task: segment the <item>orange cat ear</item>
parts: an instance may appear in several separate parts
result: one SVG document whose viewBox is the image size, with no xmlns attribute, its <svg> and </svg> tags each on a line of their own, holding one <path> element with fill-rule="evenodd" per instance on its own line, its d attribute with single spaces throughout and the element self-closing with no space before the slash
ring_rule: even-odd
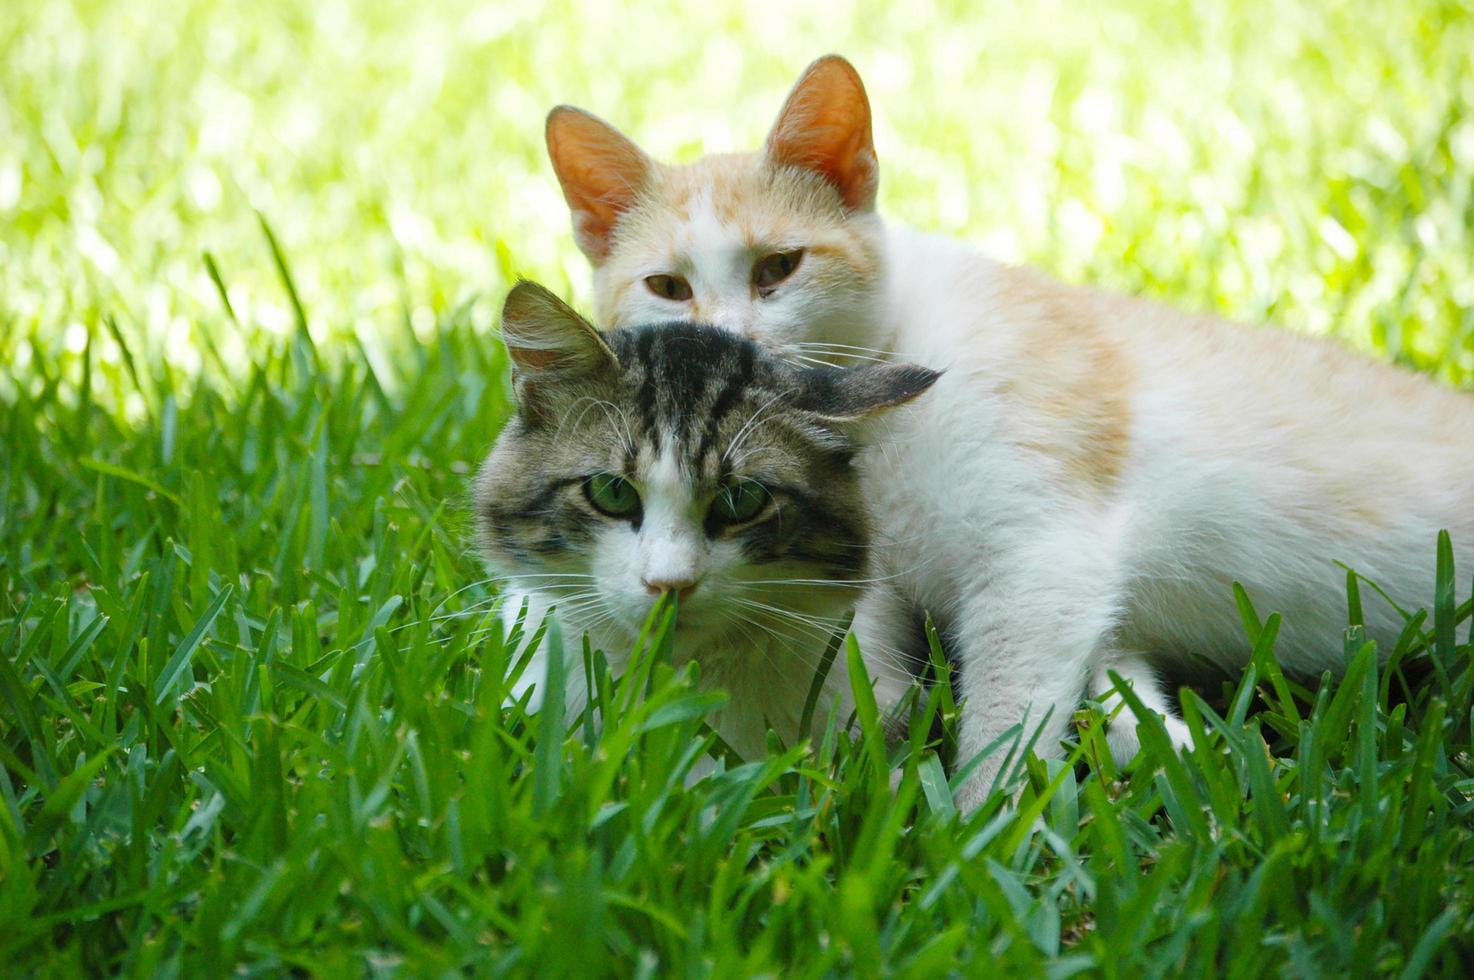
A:
<svg viewBox="0 0 1474 980">
<path fill-rule="evenodd" d="M 613 127 L 591 114 L 570 106 L 557 106 L 547 117 L 545 135 L 550 159 L 572 213 L 576 242 L 595 265 L 607 257 L 615 224 L 620 214 L 632 205 L 648 179 L 653 165 L 649 158 L 631 141 Z"/>
<path fill-rule="evenodd" d="M 768 137 L 765 154 L 775 163 L 791 165 L 818 172 L 838 189 L 846 206 L 853 210 L 872 210 L 878 186 L 878 163 L 873 145 L 869 104 L 859 74 L 849 62 L 837 55 L 827 55 L 814 62 L 796 83 Z"/>
</svg>

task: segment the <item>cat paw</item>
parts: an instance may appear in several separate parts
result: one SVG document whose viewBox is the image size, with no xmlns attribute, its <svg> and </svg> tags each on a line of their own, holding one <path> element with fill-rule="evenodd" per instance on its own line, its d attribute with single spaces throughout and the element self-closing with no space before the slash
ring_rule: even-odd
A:
<svg viewBox="0 0 1474 980">
<path fill-rule="evenodd" d="M 1184 721 L 1168 714 L 1162 718 L 1163 724 L 1175 750 L 1180 754 L 1193 748 L 1194 744 L 1191 731 Z"/>
<path fill-rule="evenodd" d="M 981 779 L 975 773 L 954 793 L 954 801 L 959 812 L 964 815 L 970 814 L 982 806 L 988 797 L 988 780 Z"/>
<path fill-rule="evenodd" d="M 1113 761 L 1118 768 L 1123 768 L 1135 757 L 1141 747 L 1134 720 L 1129 719 L 1118 719 L 1109 725 L 1106 732 L 1106 739 Z"/>
<path fill-rule="evenodd" d="M 1141 744 L 1136 722 L 1131 716 L 1127 715 L 1117 719 L 1107 727 L 1106 738 L 1113 760 L 1118 767 L 1123 767 L 1133 759 L 1140 750 Z M 1174 750 L 1179 754 L 1192 748 L 1193 742 L 1190 730 L 1184 721 L 1170 715 L 1161 715 L 1160 719 Z"/>
</svg>

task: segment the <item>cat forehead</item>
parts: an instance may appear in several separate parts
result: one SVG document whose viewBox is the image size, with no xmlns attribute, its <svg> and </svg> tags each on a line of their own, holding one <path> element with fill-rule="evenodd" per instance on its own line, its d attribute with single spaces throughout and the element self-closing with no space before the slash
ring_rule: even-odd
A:
<svg viewBox="0 0 1474 980">
<path fill-rule="evenodd" d="M 710 155 L 686 165 L 660 165 L 635 206 L 622 218 L 616 236 L 624 247 L 669 247 L 672 229 L 683 227 L 695 234 L 716 232 L 749 244 L 784 239 L 800 232 L 843 227 L 845 215 L 838 195 L 818 175 L 795 168 L 774 166 L 759 154 Z"/>
<path fill-rule="evenodd" d="M 804 389 L 807 372 L 791 367 L 751 340 L 711 326 L 677 322 L 608 331 L 604 336 L 618 364 L 617 373 L 563 383 L 557 390 L 562 408 L 522 430 L 523 436 L 542 448 L 529 450 L 529 457 L 566 467 L 599 465 L 638 474 L 665 458 L 678 458 L 690 481 L 706 483 L 752 467 L 797 480 L 813 461 L 846 451 L 849 442 L 794 405 Z"/>
<path fill-rule="evenodd" d="M 739 394 L 749 386 L 772 386 L 786 381 L 791 388 L 794 373 L 751 339 L 704 324 L 677 321 L 614 330 L 603 335 L 618 360 L 624 381 L 644 393 L 663 392 L 682 405 L 696 405 L 716 387 Z"/>
<path fill-rule="evenodd" d="M 767 403 L 774 415 L 786 408 L 784 396 L 796 387 L 795 374 L 750 340 L 707 325 L 674 324 L 619 330 L 605 335 L 620 364 L 622 401 L 638 423 L 640 439 L 651 442 L 679 444 L 694 458 L 730 442 L 734 435 L 733 423 L 755 415 L 755 403 Z"/>
</svg>

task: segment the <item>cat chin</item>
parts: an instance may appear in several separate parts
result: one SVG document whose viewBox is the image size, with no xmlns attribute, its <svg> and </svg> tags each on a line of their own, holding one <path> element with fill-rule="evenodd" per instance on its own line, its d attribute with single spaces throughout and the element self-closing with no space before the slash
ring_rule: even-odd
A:
<svg viewBox="0 0 1474 980">
<path fill-rule="evenodd" d="M 685 613 L 678 612 L 670 632 L 679 659 L 703 660 L 745 650 L 754 646 L 797 645 L 816 654 L 822 651 L 831 633 L 838 631 L 847 621 L 851 605 L 837 605 L 833 608 L 802 611 L 803 623 L 787 623 L 777 628 L 739 619 L 719 608 L 701 608 Z M 595 646 L 622 658 L 630 653 L 638 642 L 648 616 L 647 609 L 619 615 L 612 621 L 582 623 L 575 620 L 565 621 L 565 630 L 581 637 L 586 631 Z"/>
<path fill-rule="evenodd" d="M 670 631 L 676 640 L 683 643 L 701 643 L 723 639 L 736 634 L 729 618 L 722 616 L 718 610 L 700 610 L 686 613 L 678 612 Z M 649 609 L 619 617 L 617 625 L 607 630 L 611 633 L 618 633 L 617 639 L 626 640 L 631 646 L 636 641 L 647 620 Z"/>
</svg>

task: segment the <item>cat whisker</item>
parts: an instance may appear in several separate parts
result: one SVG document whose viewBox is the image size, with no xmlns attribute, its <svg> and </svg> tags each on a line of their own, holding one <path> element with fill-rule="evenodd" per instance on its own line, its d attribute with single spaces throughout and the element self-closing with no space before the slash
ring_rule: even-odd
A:
<svg viewBox="0 0 1474 980">
<path fill-rule="evenodd" d="M 742 632 L 752 646 L 753 650 L 763 657 L 766 663 L 775 668 L 782 667 L 773 660 L 771 646 L 752 636 L 748 628 L 755 630 L 761 635 L 776 641 L 782 645 L 786 655 L 790 655 L 801 662 L 805 662 L 805 658 L 793 636 L 777 629 L 775 624 L 765 623 L 734 610 L 728 610 L 726 618 L 728 622 Z"/>
<path fill-rule="evenodd" d="M 526 573 L 519 573 L 495 581 L 508 581 L 513 582 L 525 579 L 557 577 L 562 578 L 573 578 L 592 579 L 597 577 L 588 573 L 566 572 Z"/>
<path fill-rule="evenodd" d="M 415 619 L 392 628 L 388 632 L 393 633 L 418 625 L 427 624 L 436 624 L 475 617 L 488 615 L 491 608 L 509 597 L 504 593 L 481 599 L 459 610 L 445 613 L 434 611 L 428 616 Z M 575 585 L 585 584 L 581 580 L 592 580 L 595 576 L 587 575 L 576 575 L 574 580 L 562 586 L 558 582 L 544 583 L 539 587 L 546 589 L 571 588 Z M 591 592 L 575 593 L 570 596 L 559 596 L 559 601 L 565 601 L 569 598 L 579 598 L 597 593 Z M 444 605 L 443 601 L 436 609 Z"/>
<path fill-rule="evenodd" d="M 739 587 L 752 587 L 752 585 L 832 585 L 837 588 L 852 588 L 856 585 L 867 585 L 871 582 L 883 582 L 887 579 L 747 579 L 747 582 L 738 582 Z"/>
<path fill-rule="evenodd" d="M 820 628 L 797 622 L 774 621 L 765 616 L 761 622 L 742 615 L 743 620 L 783 643 L 786 653 L 803 665 L 817 670 L 822 664 L 822 657 L 810 649 L 821 648 L 833 639 L 838 630 L 836 626 Z M 872 677 L 884 677 L 913 684 L 917 678 L 911 670 L 895 664 L 890 658 L 898 658 L 913 661 L 919 660 L 872 641 L 865 646 L 867 670 Z M 880 654 L 888 659 L 876 659 L 876 654 Z"/>
<path fill-rule="evenodd" d="M 450 592 L 440 599 L 432 610 L 432 616 L 454 598 L 472 589 L 488 585 L 497 584 L 500 580 L 496 577 L 487 577 L 467 584 Z"/>
<path fill-rule="evenodd" d="M 879 359 L 886 359 L 895 358 L 900 356 L 897 352 L 883 349 L 832 342 L 806 341 L 793 344 L 795 348 L 804 351 L 821 351 L 830 350 L 846 352 L 857 352 L 874 355 Z"/>
<path fill-rule="evenodd" d="M 480 597 L 465 608 L 471 609 L 488 606 L 512 598 L 518 598 L 517 593 L 523 591 L 517 587 L 517 583 L 525 580 L 538 579 L 540 588 L 558 587 L 558 581 L 573 582 L 593 581 L 595 576 L 582 573 L 541 573 L 515 576 L 515 582 L 501 577 L 483 580 L 474 585 L 497 584 L 501 589 L 496 594 Z M 432 610 L 429 619 L 433 617 L 456 596 L 465 592 L 475 585 L 461 588 L 450 593 L 438 602 Z"/>
<path fill-rule="evenodd" d="M 741 606 L 761 611 L 808 627 L 813 630 L 822 632 L 832 636 L 838 629 L 840 624 L 791 609 L 787 609 L 750 599 L 734 597 L 731 601 Z M 924 664 L 931 662 L 929 657 L 921 657 L 895 648 L 871 638 L 865 645 L 866 654 L 881 654 L 909 663 Z M 912 676 L 908 670 L 906 676 Z"/>
<path fill-rule="evenodd" d="M 785 585 L 822 585 L 852 587 L 852 586 L 874 584 L 890 581 L 910 575 L 929 564 L 935 558 L 927 558 L 906 569 L 886 575 L 847 579 L 801 578 L 754 579 L 733 583 L 739 587 Z"/>
<path fill-rule="evenodd" d="M 820 628 L 829 628 L 836 629 L 841 625 L 839 621 L 825 619 L 795 610 L 748 598 L 733 596 L 730 601 L 739 605 L 776 614 L 808 623 Z"/>
<path fill-rule="evenodd" d="M 585 395 L 575 400 L 568 410 L 555 433 L 555 441 L 561 439 L 564 428 L 571 424 L 576 428 L 591 409 L 597 407 L 603 410 L 607 420 L 621 440 L 622 448 L 628 452 L 632 451 L 633 445 L 629 432 L 628 419 L 621 408 L 606 400 Z M 572 411 L 587 402 L 584 408 L 575 418 Z M 619 414 L 620 420 L 616 422 L 615 413 Z"/>
<path fill-rule="evenodd" d="M 790 355 L 793 361 L 800 362 L 802 365 L 816 367 L 834 367 L 831 363 L 814 357 L 800 354 Z"/>
<path fill-rule="evenodd" d="M 425 642 L 432 646 L 442 646 L 454 640 L 462 640 L 470 645 L 495 632 L 501 632 L 501 625 L 497 623 L 462 633 L 450 633 L 429 639 Z"/>
<path fill-rule="evenodd" d="M 733 454 L 738 451 L 746 437 L 766 410 L 778 403 L 783 397 L 786 392 L 780 391 L 765 402 L 754 412 L 738 431 L 723 454 L 724 459 L 730 460 Z"/>
</svg>

